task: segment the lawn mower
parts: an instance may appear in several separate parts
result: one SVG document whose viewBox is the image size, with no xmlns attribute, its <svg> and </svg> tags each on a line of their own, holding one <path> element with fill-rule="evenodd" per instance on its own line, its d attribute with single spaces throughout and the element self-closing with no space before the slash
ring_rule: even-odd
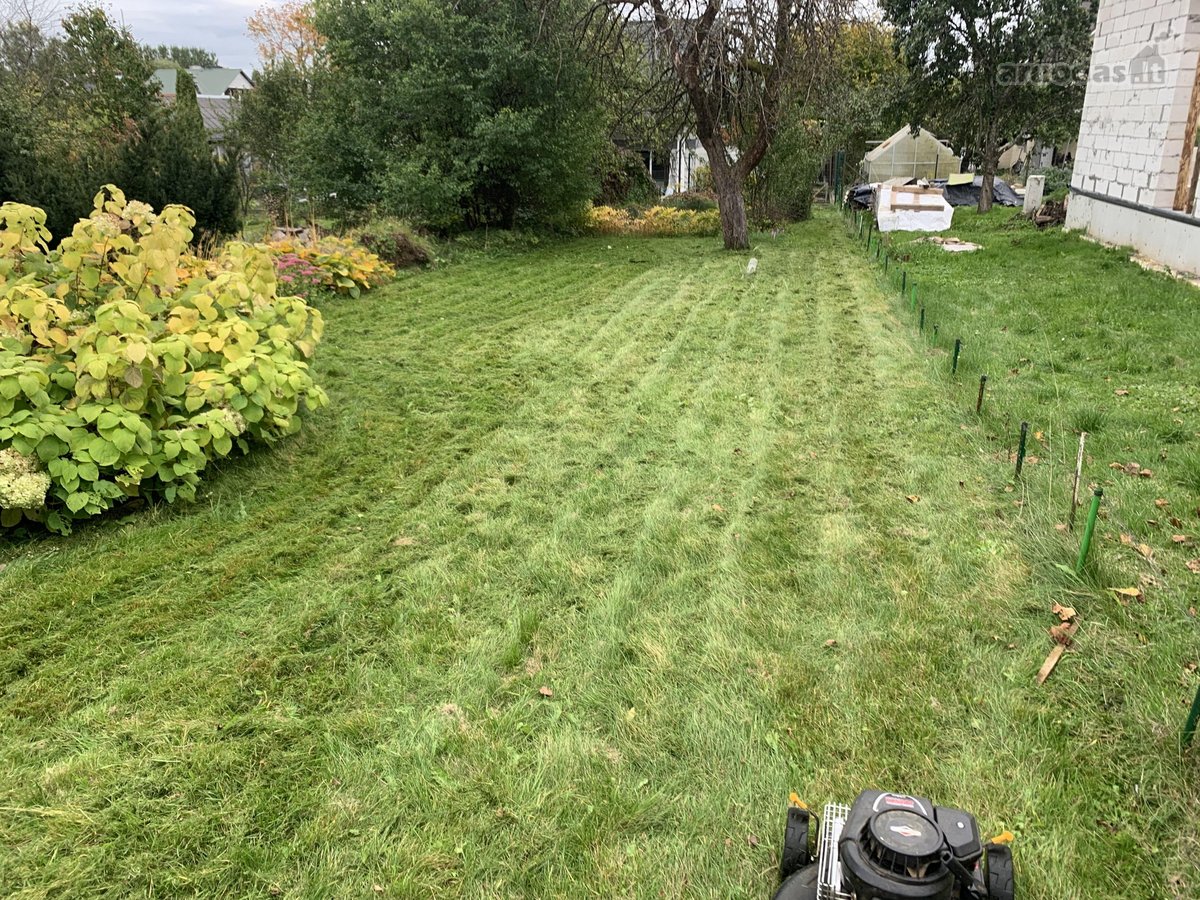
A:
<svg viewBox="0 0 1200 900">
<path fill-rule="evenodd" d="M 851 805 L 827 803 L 815 829 L 809 826 L 817 817 L 794 799 L 789 807 L 776 900 L 1014 900 L 1014 876 L 1009 834 L 983 844 L 974 815 L 962 810 L 935 805 L 925 798 L 865 789 Z"/>
</svg>

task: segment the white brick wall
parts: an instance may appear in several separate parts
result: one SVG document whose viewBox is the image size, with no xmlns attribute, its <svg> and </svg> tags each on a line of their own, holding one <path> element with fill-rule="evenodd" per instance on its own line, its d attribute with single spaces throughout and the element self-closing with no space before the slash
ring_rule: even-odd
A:
<svg viewBox="0 0 1200 900">
<path fill-rule="evenodd" d="M 1170 208 L 1178 173 L 1191 94 L 1200 53 L 1200 0 L 1101 0 L 1094 39 L 1091 75 L 1087 88 L 1072 184 L 1078 187 L 1149 206 Z M 1152 60 L 1159 79 L 1133 81 L 1134 60 L 1149 47 L 1159 57 Z"/>
</svg>

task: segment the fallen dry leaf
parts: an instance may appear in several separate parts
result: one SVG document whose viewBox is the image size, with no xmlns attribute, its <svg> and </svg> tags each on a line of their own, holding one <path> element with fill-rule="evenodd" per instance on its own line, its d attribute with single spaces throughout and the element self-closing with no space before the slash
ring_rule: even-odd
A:
<svg viewBox="0 0 1200 900">
<path fill-rule="evenodd" d="M 1182 520 L 1175 516 L 1171 516 L 1168 520 L 1173 527 L 1178 528 L 1182 528 L 1183 526 Z"/>
<path fill-rule="evenodd" d="M 1148 544 L 1136 542 L 1132 536 L 1123 532 L 1120 536 L 1120 541 L 1123 545 L 1132 547 L 1141 555 L 1148 560 L 1152 560 L 1153 550 Z"/>
<path fill-rule="evenodd" d="M 383 893 L 384 889 L 381 884 L 375 883 L 377 884 L 373 884 L 372 889 L 375 893 Z"/>
<path fill-rule="evenodd" d="M 1154 473 L 1151 469 L 1143 468 L 1137 473 L 1138 477 L 1147 478 L 1154 478 Z"/>
<path fill-rule="evenodd" d="M 1124 464 L 1117 462 L 1113 462 L 1108 465 L 1110 469 L 1118 470 L 1129 476 L 1153 477 L 1153 471 L 1144 468 L 1137 462 L 1132 461 Z M 1150 473 L 1147 475 L 1142 473 Z"/>
<path fill-rule="evenodd" d="M 1191 538 L 1185 534 L 1174 534 L 1171 539 L 1173 543 L 1180 544 L 1187 544 L 1191 542 Z"/>
<path fill-rule="evenodd" d="M 1197 559 L 1189 560 L 1185 564 L 1190 571 L 1196 574 L 1200 574 L 1200 558 Z"/>
<path fill-rule="evenodd" d="M 1077 616 L 1076 610 L 1072 607 L 1065 607 L 1056 602 L 1052 607 L 1052 612 L 1059 616 L 1061 622 L 1068 622 Z"/>
<path fill-rule="evenodd" d="M 838 646 L 838 641 L 835 639 L 830 639 L 825 642 L 823 646 L 832 648 Z"/>
<path fill-rule="evenodd" d="M 1055 642 L 1069 648 L 1072 642 L 1073 626 L 1066 623 L 1056 625 L 1052 626 L 1049 630 L 1050 635 Z"/>
<path fill-rule="evenodd" d="M 1068 531 L 1068 527 L 1066 523 L 1055 523 L 1055 529 L 1061 533 L 1065 533 Z"/>
<path fill-rule="evenodd" d="M 548 698 L 553 697 L 553 690 L 549 687 L 545 685 L 539 687 L 538 692 L 542 696 Z"/>
<path fill-rule="evenodd" d="M 1044 433 L 1041 431 L 1037 431 L 1033 434 L 1035 438 L 1039 443 L 1044 442 Z"/>
<path fill-rule="evenodd" d="M 747 837 L 747 841 L 750 847 L 757 847 L 760 842 L 758 837 L 753 834 L 749 834 Z"/>
<path fill-rule="evenodd" d="M 713 504 L 712 509 L 715 512 L 721 513 L 724 512 L 724 508 L 718 504 Z"/>
<path fill-rule="evenodd" d="M 921 498 L 919 495 L 907 495 L 906 500 L 910 503 L 916 503 L 920 502 Z"/>
<path fill-rule="evenodd" d="M 1126 588 L 1111 588 L 1111 590 L 1118 595 L 1116 600 L 1124 606 L 1128 605 L 1131 599 L 1139 600 L 1143 599 L 1142 591 L 1136 587 L 1130 587 Z"/>
<path fill-rule="evenodd" d="M 415 538 L 407 536 L 399 536 L 391 542 L 393 546 L 404 547 L 414 546 L 418 543 Z"/>
<path fill-rule="evenodd" d="M 1160 508 L 1165 508 L 1169 505 L 1169 501 L 1164 498 L 1157 498 L 1154 502 L 1156 507 Z"/>
<path fill-rule="evenodd" d="M 1116 389 L 1114 392 L 1116 396 L 1126 396 L 1130 395 L 1130 391 L 1127 389 Z"/>
</svg>

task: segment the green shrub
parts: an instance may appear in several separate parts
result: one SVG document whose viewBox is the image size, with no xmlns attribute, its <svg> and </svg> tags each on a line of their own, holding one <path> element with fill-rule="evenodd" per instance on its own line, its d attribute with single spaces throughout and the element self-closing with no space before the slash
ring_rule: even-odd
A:
<svg viewBox="0 0 1200 900">
<path fill-rule="evenodd" d="M 660 204 L 661 206 L 679 209 L 684 209 L 699 212 L 718 209 L 718 202 L 715 194 L 694 191 L 678 193 L 663 199 Z"/>
<path fill-rule="evenodd" d="M 1067 165 L 1055 167 L 1048 167 L 1030 174 L 1037 174 L 1045 177 L 1044 196 L 1047 200 L 1061 200 L 1068 195 L 1074 166 Z"/>
<path fill-rule="evenodd" d="M 1060 191 L 1067 190 L 1070 186 L 1074 166 L 1066 165 L 1065 166 L 1049 167 L 1031 173 L 1046 177 L 1044 188 L 1047 195 Z"/>
<path fill-rule="evenodd" d="M 598 162 L 598 173 L 599 189 L 594 198 L 595 206 L 647 206 L 658 202 L 661 194 L 640 155 L 624 148 L 619 148 L 610 143 L 600 155 Z"/>
<path fill-rule="evenodd" d="M 298 298 L 277 296 L 274 262 L 264 249 L 233 242 L 211 261 L 186 256 L 195 220 L 187 209 L 171 205 L 158 213 L 109 186 L 95 198 L 95 211 L 52 251 L 44 211 L 11 202 L 0 207 L 0 491 L 0 525 L 8 529 L 30 519 L 64 534 L 75 520 L 98 514 L 133 496 L 192 497 L 209 462 L 298 431 L 302 408 L 325 404 L 325 395 L 312 379 L 307 362 L 321 336 L 322 317 Z"/>
<path fill-rule="evenodd" d="M 810 218 L 815 186 L 820 174 L 824 155 L 819 127 L 815 123 L 799 118 L 794 118 L 781 128 L 766 156 L 747 181 L 748 213 L 755 228 L 769 228 L 782 222 L 804 220 Z"/>
</svg>

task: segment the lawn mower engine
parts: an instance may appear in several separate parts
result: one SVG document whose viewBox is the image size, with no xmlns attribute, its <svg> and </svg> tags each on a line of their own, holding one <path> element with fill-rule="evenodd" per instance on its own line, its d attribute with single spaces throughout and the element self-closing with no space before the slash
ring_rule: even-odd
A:
<svg viewBox="0 0 1200 900">
<path fill-rule="evenodd" d="M 815 818 L 804 806 L 790 806 L 780 871 L 781 883 L 774 900 L 1014 900 L 1014 886 L 1011 850 L 1005 843 L 982 843 L 975 817 L 956 808 L 936 806 L 928 799 L 867 789 L 858 795 L 852 806 L 828 804 L 819 823 L 819 831 L 809 826 Z"/>
</svg>

